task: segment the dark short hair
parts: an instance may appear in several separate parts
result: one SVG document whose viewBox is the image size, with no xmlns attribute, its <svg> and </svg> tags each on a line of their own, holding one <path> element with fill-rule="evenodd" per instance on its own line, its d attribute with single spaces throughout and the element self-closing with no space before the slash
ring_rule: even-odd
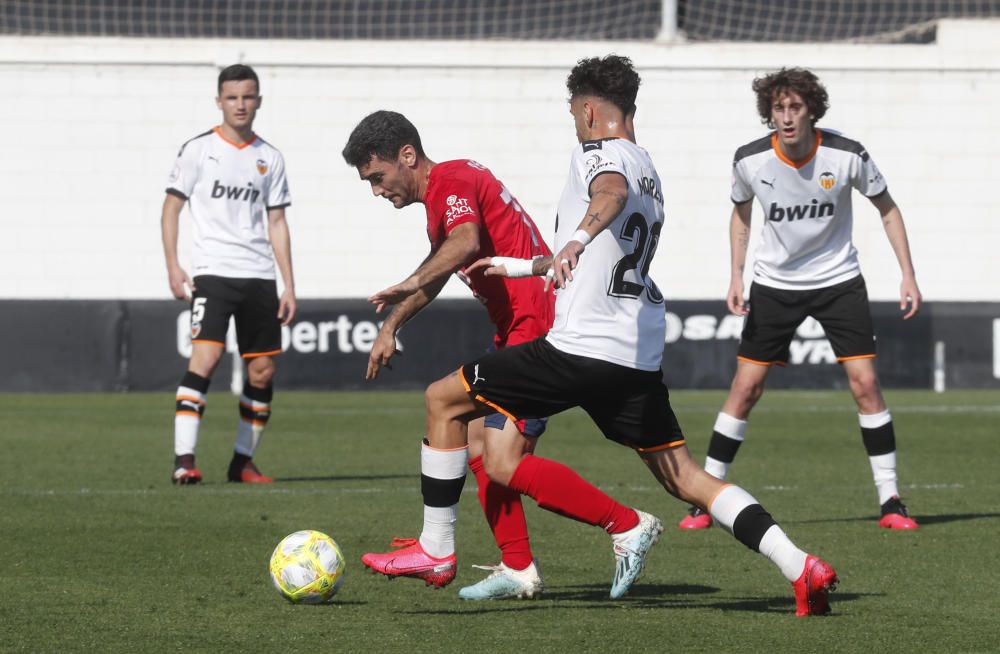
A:
<svg viewBox="0 0 1000 654">
<path fill-rule="evenodd" d="M 363 118 L 353 130 L 342 153 L 345 160 L 349 165 L 358 168 L 368 163 L 374 155 L 385 161 L 397 161 L 402 146 L 411 145 L 422 158 L 424 153 L 418 131 L 412 123 L 400 113 L 384 110 L 379 110 Z"/>
<path fill-rule="evenodd" d="M 758 112 L 763 123 L 770 128 L 775 128 L 772 118 L 772 106 L 778 95 L 792 91 L 800 96 L 806 104 L 812 117 L 811 121 L 813 125 L 824 116 L 829 107 L 828 93 L 815 74 L 804 68 L 793 67 L 780 69 L 765 76 L 753 79 L 752 88 L 756 95 Z"/>
<path fill-rule="evenodd" d="M 635 112 L 635 101 L 641 80 L 634 68 L 631 60 L 627 57 L 612 54 L 602 58 L 588 58 L 579 60 L 568 76 L 566 83 L 571 99 L 579 96 L 592 95 L 611 102 L 620 109 L 626 116 Z"/>
<path fill-rule="evenodd" d="M 219 73 L 218 80 L 218 93 L 220 93 L 224 82 L 231 81 L 239 81 L 250 80 L 254 81 L 257 86 L 258 94 L 260 93 L 260 82 L 257 74 L 250 66 L 242 64 L 234 64 L 225 68 Z"/>
</svg>

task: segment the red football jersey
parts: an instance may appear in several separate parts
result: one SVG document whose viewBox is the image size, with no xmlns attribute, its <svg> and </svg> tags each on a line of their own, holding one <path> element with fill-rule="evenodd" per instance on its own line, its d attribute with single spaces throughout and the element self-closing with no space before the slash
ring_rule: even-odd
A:
<svg viewBox="0 0 1000 654">
<path fill-rule="evenodd" d="M 427 231 L 433 249 L 440 247 L 452 229 L 463 223 L 475 222 L 480 228 L 480 250 L 469 262 L 488 256 L 504 256 L 524 259 L 552 255 L 535 224 L 503 184 L 484 166 L 472 160 L 455 160 L 436 164 L 431 170 L 424 200 L 427 213 Z M 480 271 L 466 276 L 464 269 L 458 274 L 471 288 L 475 296 L 483 302 L 497 331 L 494 341 L 497 348 L 529 341 L 545 334 L 553 324 L 554 290 L 544 291 L 544 280 L 540 277 L 512 279 L 483 276 Z"/>
</svg>

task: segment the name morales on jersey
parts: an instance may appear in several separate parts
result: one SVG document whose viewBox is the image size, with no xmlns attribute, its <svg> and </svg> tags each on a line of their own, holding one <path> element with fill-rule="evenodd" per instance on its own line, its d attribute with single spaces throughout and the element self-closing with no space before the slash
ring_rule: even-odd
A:
<svg viewBox="0 0 1000 654">
<path fill-rule="evenodd" d="M 663 197 L 661 191 L 657 188 L 654 179 L 647 177 L 640 177 L 637 181 L 641 195 L 647 195 L 653 197 L 659 204 L 663 205 Z"/>
<path fill-rule="evenodd" d="M 789 222 L 806 218 L 821 218 L 825 216 L 833 216 L 835 208 L 834 203 L 828 202 L 819 203 L 818 199 L 812 199 L 809 204 L 795 205 L 788 207 L 779 207 L 777 203 L 772 203 L 769 208 L 767 219 L 774 222 L 780 222 L 786 218 Z"/>
<path fill-rule="evenodd" d="M 248 183 L 246 187 L 222 185 L 219 180 L 214 180 L 211 195 L 213 199 L 225 198 L 229 199 L 252 202 L 256 201 L 260 194 L 260 190 L 253 188 L 252 183 Z"/>
</svg>

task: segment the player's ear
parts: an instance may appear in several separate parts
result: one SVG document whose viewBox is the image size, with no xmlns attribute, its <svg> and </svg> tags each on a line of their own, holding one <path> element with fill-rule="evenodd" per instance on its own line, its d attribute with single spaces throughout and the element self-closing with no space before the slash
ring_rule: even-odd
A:
<svg viewBox="0 0 1000 654">
<path fill-rule="evenodd" d="M 257 98 L 257 109 L 259 109 L 262 105 L 263 97 L 262 95 L 258 95 Z"/>
<path fill-rule="evenodd" d="M 221 110 L 222 108 L 222 103 L 221 98 L 220 96 L 216 96 L 215 100 L 216 102 L 217 108 Z"/>
<path fill-rule="evenodd" d="M 406 144 L 400 148 L 398 159 L 407 166 L 412 166 L 416 164 L 417 157 L 415 148 L 411 144 Z"/>
</svg>

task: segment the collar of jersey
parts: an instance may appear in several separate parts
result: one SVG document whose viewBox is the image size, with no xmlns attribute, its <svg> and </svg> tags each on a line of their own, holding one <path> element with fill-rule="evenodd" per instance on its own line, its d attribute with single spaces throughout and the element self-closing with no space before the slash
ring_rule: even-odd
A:
<svg viewBox="0 0 1000 654">
<path fill-rule="evenodd" d="M 234 142 L 225 136 L 221 131 L 221 127 L 218 126 L 213 128 L 213 132 L 220 138 L 227 143 L 241 150 L 253 144 L 258 138 L 256 134 L 248 141 L 242 144 Z"/>
<path fill-rule="evenodd" d="M 797 169 L 801 168 L 810 162 L 814 157 L 822 142 L 822 132 L 819 130 L 814 130 L 816 138 L 813 148 L 805 158 L 796 161 L 789 158 L 781 151 L 778 141 L 778 136 L 777 132 L 772 133 L 771 140 L 772 147 L 778 159 L 790 166 Z"/>
</svg>

